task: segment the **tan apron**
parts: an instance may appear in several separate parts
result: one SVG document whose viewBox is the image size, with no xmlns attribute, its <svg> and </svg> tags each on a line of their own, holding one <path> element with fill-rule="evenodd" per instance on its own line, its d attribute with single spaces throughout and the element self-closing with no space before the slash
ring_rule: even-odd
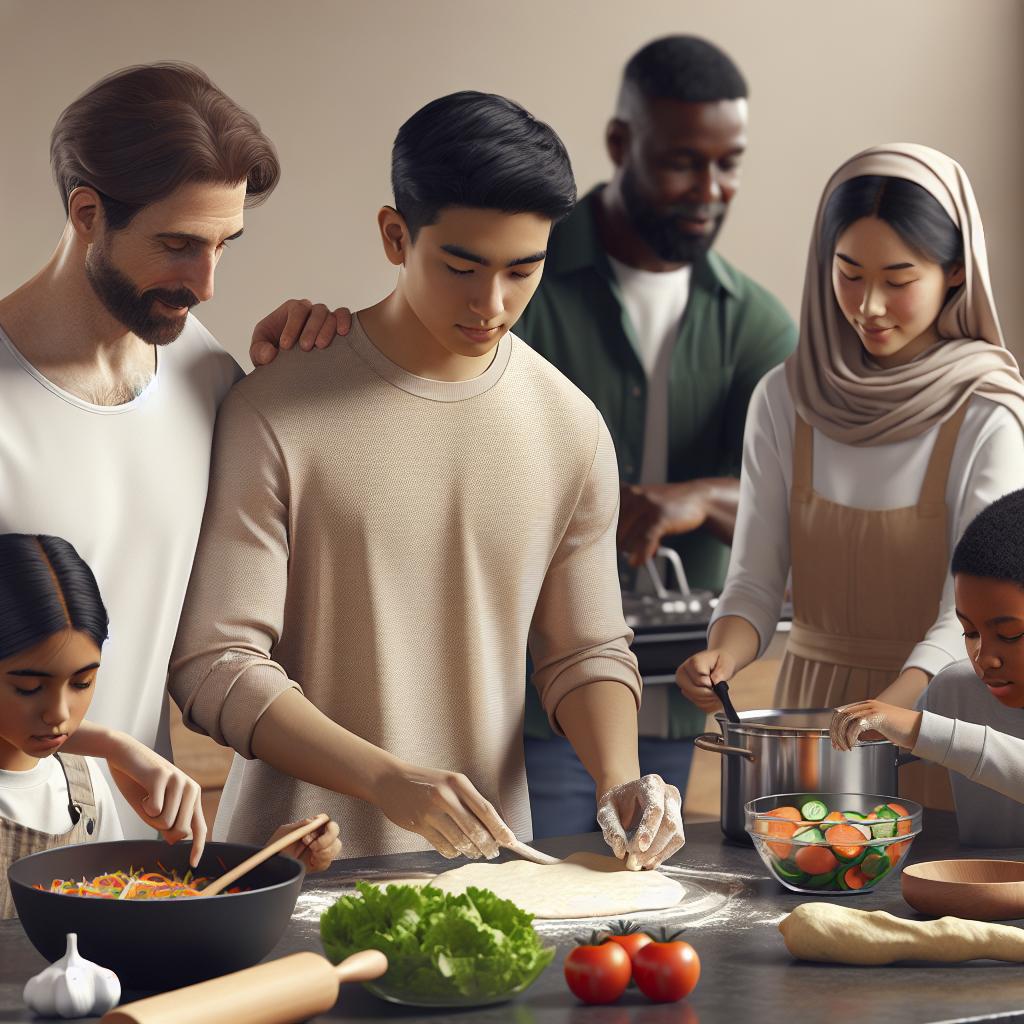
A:
<svg viewBox="0 0 1024 1024">
<path fill-rule="evenodd" d="M 833 707 L 875 697 L 896 679 L 908 655 L 937 619 L 949 565 L 948 518 L 945 496 L 950 464 L 966 405 L 939 428 L 916 506 L 873 511 L 848 507 L 826 500 L 813 490 L 813 430 L 797 415 L 794 448 L 794 471 L 790 505 L 793 623 L 775 694 L 776 708 Z M 900 793 L 929 806 L 953 809 L 947 770 L 917 762 L 900 770 Z"/>
<path fill-rule="evenodd" d="M 16 913 L 7 878 L 7 870 L 13 862 L 34 853 L 91 841 L 97 826 L 97 807 L 86 760 L 79 755 L 65 754 L 57 756 L 66 776 L 70 803 L 76 806 L 80 813 L 79 819 L 67 833 L 55 835 L 35 830 L 13 821 L 0 817 L 0 920 L 15 917 Z"/>
</svg>

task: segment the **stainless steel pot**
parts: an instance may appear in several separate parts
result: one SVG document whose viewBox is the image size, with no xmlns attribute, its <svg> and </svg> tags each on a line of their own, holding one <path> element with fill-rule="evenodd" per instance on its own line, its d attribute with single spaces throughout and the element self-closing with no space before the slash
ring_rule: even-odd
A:
<svg viewBox="0 0 1024 1024">
<path fill-rule="evenodd" d="M 698 748 L 723 755 L 720 820 L 723 833 L 730 839 L 749 844 L 750 840 L 745 830 L 744 805 L 752 799 L 775 794 L 837 792 L 898 796 L 898 767 L 917 758 L 908 754 L 900 755 L 897 748 L 887 740 L 859 742 L 850 753 L 833 749 L 828 735 L 832 709 L 785 709 L 740 711 L 740 723 L 730 723 L 722 712 L 714 716 L 722 734 L 707 733 L 694 739 Z"/>
</svg>

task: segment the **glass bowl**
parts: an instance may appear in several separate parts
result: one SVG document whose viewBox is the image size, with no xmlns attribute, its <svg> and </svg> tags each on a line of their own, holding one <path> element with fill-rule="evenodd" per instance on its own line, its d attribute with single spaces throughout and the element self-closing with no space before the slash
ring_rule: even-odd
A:
<svg viewBox="0 0 1024 1024">
<path fill-rule="evenodd" d="M 533 971 L 516 986 L 502 992 L 481 991 L 473 993 L 449 992 L 429 995 L 422 992 L 411 992 L 388 982 L 387 974 L 373 981 L 363 983 L 364 988 L 379 998 L 392 1003 L 405 1006 L 436 1009 L 449 1008 L 468 1008 L 489 1006 L 509 1001 L 530 987 L 550 964 L 554 957 L 556 950 L 554 946 L 544 947 L 544 954 Z M 438 977 L 437 984 L 443 989 L 445 979 Z"/>
<path fill-rule="evenodd" d="M 922 808 L 918 803 L 897 797 L 850 793 L 791 793 L 761 797 L 745 804 L 745 828 L 771 875 L 784 887 L 803 894 L 847 895 L 869 891 L 885 880 L 896 876 L 904 865 L 914 838 L 921 832 Z"/>
</svg>

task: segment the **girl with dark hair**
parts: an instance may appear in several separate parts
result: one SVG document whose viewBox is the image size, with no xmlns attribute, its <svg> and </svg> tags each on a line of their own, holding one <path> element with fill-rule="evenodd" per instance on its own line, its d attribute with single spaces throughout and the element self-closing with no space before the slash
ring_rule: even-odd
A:
<svg viewBox="0 0 1024 1024">
<path fill-rule="evenodd" d="M 109 785 L 93 759 L 66 752 L 80 728 L 90 750 L 101 748 L 119 788 L 142 819 L 172 842 L 192 836 L 192 865 L 199 862 L 207 835 L 199 786 L 186 774 L 126 734 L 83 723 L 94 692 L 109 621 L 94 575 L 69 542 L 50 535 L 0 534 L 0 918 L 13 916 L 14 908 L 6 881 L 7 866 L 17 859 L 42 850 L 84 842 L 121 840 L 122 831 Z M 323 870 L 340 851 L 337 826 L 333 821 L 285 852 L 304 860 L 310 870 Z M 275 838 L 294 828 L 295 823 L 278 828 Z"/>
<path fill-rule="evenodd" d="M 712 619 L 708 649 L 688 659 L 676 674 L 683 693 L 708 711 L 718 707 L 710 684 L 724 680 L 762 654 L 773 636 L 789 574 L 795 618 L 776 688 L 775 705 L 784 708 L 834 707 L 884 695 L 888 702 L 911 707 L 935 674 L 962 656 L 962 629 L 956 619 L 948 556 L 970 520 L 993 500 L 1024 484 L 1024 381 L 1004 343 L 992 298 L 981 219 L 967 175 L 952 159 L 925 146 L 898 144 L 867 149 L 842 165 L 825 186 L 810 247 L 797 352 L 783 366 L 765 376 L 753 396 L 747 419 L 738 521 L 725 591 Z M 948 783 L 936 772 L 928 781 L 906 779 L 927 804 L 948 804 Z"/>
<path fill-rule="evenodd" d="M 16 859 L 41 850 L 83 842 L 121 840 L 122 830 L 109 785 L 93 759 L 59 752 L 82 724 L 93 695 L 108 624 L 107 615 L 92 571 L 67 541 L 51 536 L 0 534 L 0 917 L 13 917 L 14 910 L 6 880 L 6 867 Z M 111 753 L 110 766 L 129 799 L 135 794 L 145 821 L 162 829 L 169 842 L 193 834 L 193 861 L 198 862 L 206 835 L 198 786 L 182 772 L 123 733 L 102 733 Z"/>
</svg>

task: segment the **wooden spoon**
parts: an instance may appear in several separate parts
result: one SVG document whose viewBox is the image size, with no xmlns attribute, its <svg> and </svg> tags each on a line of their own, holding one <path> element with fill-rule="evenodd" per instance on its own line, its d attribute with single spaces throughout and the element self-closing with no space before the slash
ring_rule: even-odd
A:
<svg viewBox="0 0 1024 1024">
<path fill-rule="evenodd" d="M 200 892 L 199 897 L 206 897 L 218 894 L 228 886 L 257 866 L 293 844 L 304 836 L 321 828 L 330 821 L 329 814 L 319 814 L 309 822 L 293 830 L 284 836 L 272 842 L 218 878 Z"/>
</svg>

